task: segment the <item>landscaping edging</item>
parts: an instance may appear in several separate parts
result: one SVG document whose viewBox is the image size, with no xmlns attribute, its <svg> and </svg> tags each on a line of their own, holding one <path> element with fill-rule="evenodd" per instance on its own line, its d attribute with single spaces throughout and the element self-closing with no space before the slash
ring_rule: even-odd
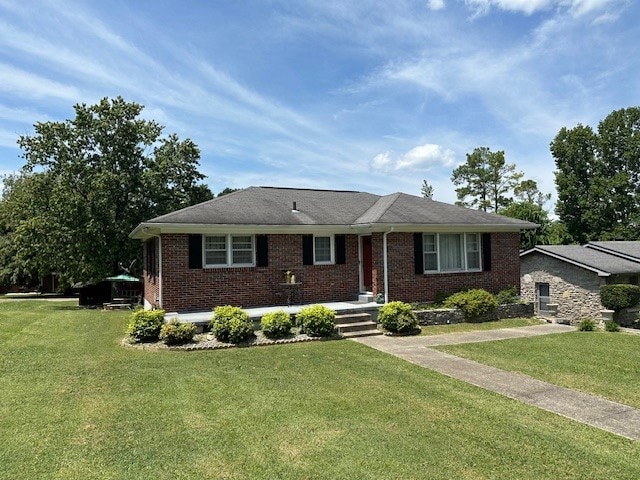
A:
<svg viewBox="0 0 640 480">
<path fill-rule="evenodd" d="M 475 323 L 498 320 L 505 318 L 509 318 L 530 317 L 534 316 L 534 306 L 531 302 L 530 304 L 511 304 L 499 305 L 494 309 L 487 313 L 471 320 L 467 320 L 461 310 L 457 309 L 438 309 L 418 310 L 414 312 L 418 319 L 418 323 L 423 326 L 462 323 L 467 321 L 471 321 Z"/>
<path fill-rule="evenodd" d="M 236 344 L 221 342 L 217 340 L 209 333 L 195 335 L 198 341 L 189 343 L 182 345 L 166 345 L 162 341 L 137 343 L 129 341 L 129 338 L 124 338 L 121 343 L 126 347 L 142 350 L 192 351 L 209 350 L 217 350 L 233 348 L 244 348 L 283 344 L 301 343 L 306 342 L 316 341 L 339 340 L 345 338 L 338 334 L 328 337 L 314 337 L 304 334 L 293 334 L 289 337 L 278 339 L 269 339 L 260 331 L 256 331 L 253 339 L 249 341 Z"/>
</svg>

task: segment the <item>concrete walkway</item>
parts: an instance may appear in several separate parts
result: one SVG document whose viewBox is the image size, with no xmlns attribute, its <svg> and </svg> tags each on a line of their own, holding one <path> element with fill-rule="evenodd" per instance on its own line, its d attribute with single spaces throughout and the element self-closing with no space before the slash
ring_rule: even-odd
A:
<svg viewBox="0 0 640 480">
<path fill-rule="evenodd" d="M 640 410 L 592 395 L 547 383 L 519 373 L 509 372 L 455 356 L 429 348 L 434 346 L 500 340 L 574 331 L 574 327 L 555 324 L 476 332 L 458 333 L 432 336 L 406 337 L 377 336 L 356 338 L 355 341 L 454 378 L 569 418 L 633 440 L 640 440 Z"/>
</svg>

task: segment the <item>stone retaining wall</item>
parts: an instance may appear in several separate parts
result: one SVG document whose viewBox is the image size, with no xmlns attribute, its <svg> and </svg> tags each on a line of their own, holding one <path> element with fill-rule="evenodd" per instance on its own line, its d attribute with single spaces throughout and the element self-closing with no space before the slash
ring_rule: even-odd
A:
<svg viewBox="0 0 640 480">
<path fill-rule="evenodd" d="M 462 323 L 466 321 L 464 314 L 460 309 L 431 309 L 425 310 L 414 311 L 417 317 L 420 325 L 434 325 Z M 474 323 L 490 321 L 506 318 L 517 318 L 522 317 L 526 318 L 534 316 L 534 307 L 532 303 L 527 304 L 514 304 L 500 305 L 495 309 L 486 314 L 472 320 Z"/>
</svg>

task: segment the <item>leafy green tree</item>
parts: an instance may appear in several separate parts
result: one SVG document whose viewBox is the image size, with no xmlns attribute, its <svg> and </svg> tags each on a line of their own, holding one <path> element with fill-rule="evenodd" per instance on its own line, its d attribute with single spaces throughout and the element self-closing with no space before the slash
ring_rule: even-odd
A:
<svg viewBox="0 0 640 480">
<path fill-rule="evenodd" d="M 513 193 L 516 200 L 522 202 L 526 202 L 538 205 L 541 207 L 551 198 L 551 194 L 543 194 L 538 188 L 537 182 L 531 179 L 527 179 L 522 181 L 514 187 Z"/>
<path fill-rule="evenodd" d="M 588 126 L 578 125 L 572 129 L 562 128 L 551 144 L 551 151 L 556 163 L 556 183 L 558 194 L 556 212 L 574 241 L 580 243 L 590 240 L 622 239 L 633 240 L 640 238 L 640 106 L 613 111 L 599 124 L 597 134 Z"/>
<path fill-rule="evenodd" d="M 224 189 L 217 194 L 217 197 L 220 197 L 239 190 L 238 188 L 225 187 Z"/>
<path fill-rule="evenodd" d="M 75 118 L 61 122 L 36 123 L 34 135 L 21 136 L 18 141 L 26 162 L 20 173 L 5 178 L 0 208 L 0 230 L 3 235 L 0 244 L 0 274 L 6 279 L 16 280 L 21 276 L 56 272 L 64 286 L 79 281 L 97 280 L 116 272 L 118 261 L 126 264 L 142 256 L 139 241 L 130 240 L 127 235 L 142 221 L 213 197 L 207 186 L 200 183 L 204 176 L 198 172 L 199 149 L 189 140 L 179 141 L 175 134 L 161 139 L 162 127 L 155 122 L 139 118 L 144 107 L 118 98 L 112 100 L 105 98 L 95 105 L 75 104 Z"/>
<path fill-rule="evenodd" d="M 493 152 L 487 147 L 475 148 L 471 154 L 467 154 L 467 162 L 453 170 L 451 179 L 455 186 L 458 199 L 457 204 L 477 208 L 481 210 L 497 212 L 500 208 L 505 207 L 513 200 L 508 195 L 519 183 L 523 174 L 517 171 L 515 165 L 506 163 L 504 151 Z"/>
<path fill-rule="evenodd" d="M 421 191 L 422 197 L 425 198 L 432 199 L 434 191 L 433 186 L 429 184 L 427 180 L 425 179 L 422 184 Z"/>
<path fill-rule="evenodd" d="M 520 233 L 520 250 L 526 250 L 530 249 L 537 245 L 543 245 L 550 244 L 550 222 L 547 211 L 540 205 L 536 203 L 528 201 L 517 201 L 500 210 L 499 213 L 509 217 L 531 222 L 539 226 L 534 230 L 525 230 Z"/>
</svg>

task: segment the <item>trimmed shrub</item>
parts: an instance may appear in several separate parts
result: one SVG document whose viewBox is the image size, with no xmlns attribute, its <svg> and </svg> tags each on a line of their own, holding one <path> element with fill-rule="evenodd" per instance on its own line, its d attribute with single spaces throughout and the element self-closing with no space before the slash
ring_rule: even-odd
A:
<svg viewBox="0 0 640 480">
<path fill-rule="evenodd" d="M 607 320 L 604 325 L 607 332 L 616 332 L 620 331 L 620 327 L 615 321 L 611 320 Z"/>
<path fill-rule="evenodd" d="M 211 330 L 216 339 L 223 342 L 238 343 L 243 341 L 253 334 L 253 324 L 249 317 L 248 313 L 239 307 L 229 306 L 219 306 L 214 309 L 213 317 L 210 323 Z"/>
<path fill-rule="evenodd" d="M 392 301 L 380 307 L 377 318 L 382 327 L 389 332 L 402 334 L 417 333 L 419 330 L 417 318 L 410 304 L 399 301 Z"/>
<path fill-rule="evenodd" d="M 457 293 L 452 295 L 445 300 L 444 306 L 450 308 L 460 308 L 464 313 L 466 318 L 470 319 L 474 319 L 484 314 L 497 307 L 497 302 L 495 297 L 490 293 L 482 289 L 471 289 L 466 291 Z"/>
<path fill-rule="evenodd" d="M 264 315 L 261 319 L 260 325 L 263 332 L 268 338 L 281 338 L 291 334 L 292 322 L 289 314 L 282 310 L 277 310 L 279 311 L 270 312 Z"/>
<path fill-rule="evenodd" d="M 618 311 L 627 308 L 633 307 L 640 303 L 640 286 L 629 284 L 613 284 L 602 286 L 600 292 L 600 299 L 603 306 L 610 310 Z"/>
<path fill-rule="evenodd" d="M 581 321 L 578 326 L 578 330 L 581 331 L 595 331 L 596 327 L 596 323 L 593 319 L 587 318 Z"/>
<path fill-rule="evenodd" d="M 154 310 L 146 310 L 140 309 L 133 312 L 130 316 L 126 332 L 137 342 L 150 342 L 158 340 L 164 320 L 165 311 L 160 309 Z"/>
<path fill-rule="evenodd" d="M 329 336 L 335 333 L 335 312 L 332 310 L 322 305 L 313 305 L 308 307 L 304 307 L 296 316 L 296 322 L 300 327 L 302 332 L 312 336 Z"/>
<path fill-rule="evenodd" d="M 180 323 L 177 319 L 173 319 L 162 325 L 159 338 L 167 345 L 179 345 L 191 342 L 196 332 L 196 326 L 192 323 Z"/>
<path fill-rule="evenodd" d="M 519 299 L 516 287 L 512 286 L 499 292 L 495 296 L 496 300 L 499 305 L 518 303 Z"/>
</svg>

